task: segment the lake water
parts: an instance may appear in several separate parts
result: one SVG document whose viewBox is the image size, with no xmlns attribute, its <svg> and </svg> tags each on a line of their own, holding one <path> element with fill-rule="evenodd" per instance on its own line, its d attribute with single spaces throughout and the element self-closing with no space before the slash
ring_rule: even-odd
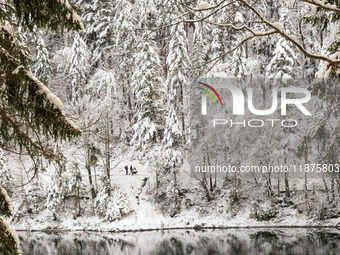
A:
<svg viewBox="0 0 340 255">
<path fill-rule="evenodd" d="M 188 254 L 195 255 L 236 254 L 234 255 L 251 254 L 274 254 L 340 254 L 340 231 L 333 229 L 230 229 L 226 230 L 206 230 L 202 231 L 188 230 L 157 231 L 129 233 L 121 233 L 117 234 L 111 233 L 81 232 L 52 233 L 34 232 L 18 232 L 21 243 L 21 249 L 25 254 L 44 255 L 50 254 L 71 255 L 130 255 L 139 254 L 162 255 L 168 254 L 177 255 L 184 255 Z"/>
</svg>

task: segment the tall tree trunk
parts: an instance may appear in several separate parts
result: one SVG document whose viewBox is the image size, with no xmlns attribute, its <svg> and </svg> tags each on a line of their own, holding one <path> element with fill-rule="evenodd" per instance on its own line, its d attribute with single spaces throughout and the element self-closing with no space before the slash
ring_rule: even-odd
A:
<svg viewBox="0 0 340 255">
<path fill-rule="evenodd" d="M 86 166 L 85 166 L 88 172 L 90 187 L 91 185 L 91 194 L 93 200 L 96 196 L 95 190 L 93 184 L 92 177 L 91 168 L 89 163 L 87 160 Z"/>
<path fill-rule="evenodd" d="M 109 114 L 107 109 L 107 119 L 106 117 L 107 124 L 105 147 L 106 165 L 106 167 L 107 177 L 110 184 L 110 131 Z"/>
</svg>

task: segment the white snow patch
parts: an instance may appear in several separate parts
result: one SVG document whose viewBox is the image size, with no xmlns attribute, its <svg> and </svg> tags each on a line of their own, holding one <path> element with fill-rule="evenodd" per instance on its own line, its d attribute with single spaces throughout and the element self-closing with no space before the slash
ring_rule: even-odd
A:
<svg viewBox="0 0 340 255">
<path fill-rule="evenodd" d="M 21 71 L 19 70 L 25 68 L 21 65 L 20 65 L 11 73 L 14 75 L 16 75 Z"/>
<path fill-rule="evenodd" d="M 207 9 L 211 7 L 209 3 L 205 2 L 201 2 L 200 4 L 199 2 L 198 9 L 198 10 L 202 10 Z"/>
<path fill-rule="evenodd" d="M 14 34 L 12 27 L 8 21 L 5 21 L 3 25 L 0 25 L 1 28 L 6 31 L 11 35 L 13 36 Z"/>
<path fill-rule="evenodd" d="M 244 21 L 242 13 L 237 11 L 235 15 L 234 21 L 237 22 L 243 23 Z"/>
<path fill-rule="evenodd" d="M 270 23 L 273 25 L 271 26 L 273 26 L 282 33 L 283 32 L 283 28 L 282 24 L 279 23 L 279 22 Z"/>
</svg>

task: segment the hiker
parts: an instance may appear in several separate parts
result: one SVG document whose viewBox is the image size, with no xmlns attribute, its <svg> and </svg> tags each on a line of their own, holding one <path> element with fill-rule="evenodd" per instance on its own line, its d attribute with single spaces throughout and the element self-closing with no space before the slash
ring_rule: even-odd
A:
<svg viewBox="0 0 340 255">
<path fill-rule="evenodd" d="M 130 172 L 132 175 L 133 168 L 131 164 L 130 168 Z"/>
<path fill-rule="evenodd" d="M 127 176 L 128 174 L 128 166 L 129 165 L 125 166 L 126 174 Z"/>
</svg>

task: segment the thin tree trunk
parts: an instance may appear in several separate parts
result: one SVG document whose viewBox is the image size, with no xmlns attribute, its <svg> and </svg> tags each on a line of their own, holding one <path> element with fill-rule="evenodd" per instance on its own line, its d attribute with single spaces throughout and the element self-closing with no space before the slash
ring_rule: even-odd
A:
<svg viewBox="0 0 340 255">
<path fill-rule="evenodd" d="M 329 191 L 326 181 L 326 180 L 323 176 L 323 181 L 326 193 L 328 203 L 329 201 L 330 203 Z"/>
<path fill-rule="evenodd" d="M 107 117 L 106 121 L 107 121 L 106 139 L 105 143 L 106 155 L 106 167 L 107 177 L 110 183 L 110 148 L 109 143 L 110 135 L 109 118 L 109 114 L 107 109 Z"/>
<path fill-rule="evenodd" d="M 332 201 L 335 201 L 335 185 L 334 176 L 331 180 L 331 189 L 332 197 Z"/>
<path fill-rule="evenodd" d="M 86 163 L 86 168 L 88 172 L 90 187 L 91 185 L 91 194 L 93 200 L 96 196 L 95 191 L 93 184 L 92 177 L 91 168 L 89 162 Z"/>
<path fill-rule="evenodd" d="M 286 198 L 289 198 L 290 196 L 289 182 L 288 179 L 288 172 L 286 172 L 284 173 L 285 179 L 285 194 Z M 287 161 L 286 157 L 284 162 L 285 162 L 286 165 L 286 159 Z"/>
<path fill-rule="evenodd" d="M 305 172 L 305 182 L 304 186 L 305 198 L 309 197 L 308 196 L 307 183 L 307 172 Z M 305 164 L 307 164 L 307 158 L 305 158 Z"/>
<path fill-rule="evenodd" d="M 159 180 L 159 171 L 157 168 L 156 173 L 156 188 L 159 188 L 159 183 L 160 185 Z"/>
<path fill-rule="evenodd" d="M 285 183 L 285 195 L 288 199 L 290 196 L 289 184 L 288 179 L 288 174 L 289 173 L 285 172 L 285 181 L 284 179 Z"/>
<path fill-rule="evenodd" d="M 212 178 L 212 173 L 210 171 L 209 175 L 210 191 L 211 193 L 213 191 Z M 209 155 L 207 159 L 208 163 L 208 166 L 212 166 L 210 164 L 210 158 Z M 216 169 L 215 170 L 216 172 Z"/>
</svg>

